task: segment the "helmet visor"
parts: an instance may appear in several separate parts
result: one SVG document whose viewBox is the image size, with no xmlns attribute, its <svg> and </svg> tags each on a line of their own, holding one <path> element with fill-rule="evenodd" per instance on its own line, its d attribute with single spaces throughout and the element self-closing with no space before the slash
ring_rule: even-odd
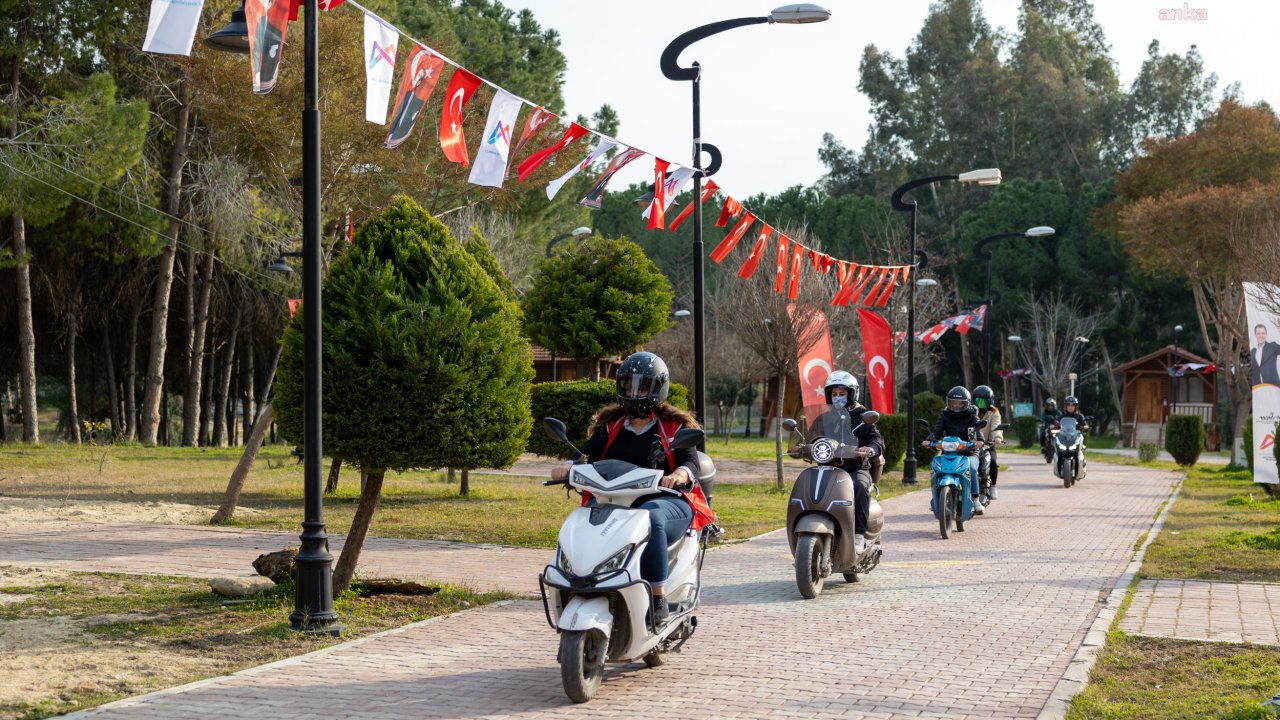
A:
<svg viewBox="0 0 1280 720">
<path fill-rule="evenodd" d="M 616 391 L 619 398 L 648 398 L 655 394 L 660 383 L 658 378 L 645 376 L 637 373 L 626 375 L 617 377 Z"/>
<path fill-rule="evenodd" d="M 983 397 L 975 397 L 973 402 L 976 407 L 981 410 L 985 409 L 989 406 L 989 402 L 987 398 Z"/>
<path fill-rule="evenodd" d="M 963 411 L 968 406 L 968 402 L 966 400 L 959 398 L 952 398 L 947 400 L 947 409 L 956 412 Z"/>
</svg>

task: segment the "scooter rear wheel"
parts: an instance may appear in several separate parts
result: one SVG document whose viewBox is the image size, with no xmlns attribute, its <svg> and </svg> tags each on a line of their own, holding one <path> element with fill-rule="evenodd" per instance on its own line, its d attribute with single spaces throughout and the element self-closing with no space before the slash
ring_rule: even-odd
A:
<svg viewBox="0 0 1280 720">
<path fill-rule="evenodd" d="M 943 539 L 948 539 L 953 515 L 953 488 L 950 486 L 942 486 L 939 491 L 937 501 L 939 513 L 938 514 L 940 534 Z"/>
<path fill-rule="evenodd" d="M 822 557 L 824 545 L 819 536 L 809 533 L 801 535 L 797 541 L 794 562 L 797 585 L 802 596 L 807 599 L 814 599 L 821 591 L 824 584 L 824 579 L 822 575 Z"/>
<path fill-rule="evenodd" d="M 587 631 L 566 631 L 561 634 L 559 655 L 561 666 L 562 683 L 567 696 L 576 703 L 588 702 L 598 690 L 603 678 L 606 641 L 602 633 L 592 630 Z"/>
</svg>

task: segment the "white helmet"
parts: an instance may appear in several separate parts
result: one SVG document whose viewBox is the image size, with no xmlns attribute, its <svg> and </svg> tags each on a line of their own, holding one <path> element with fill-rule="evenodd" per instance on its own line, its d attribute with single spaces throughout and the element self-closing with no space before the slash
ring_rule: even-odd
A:
<svg viewBox="0 0 1280 720">
<path fill-rule="evenodd" d="M 824 385 L 824 392 L 827 404 L 831 404 L 831 392 L 834 387 L 842 387 L 846 389 L 849 394 L 851 404 L 855 404 L 859 402 L 859 393 L 860 389 L 859 384 L 855 376 L 848 372 L 844 371 L 835 371 L 829 375 Z"/>
</svg>

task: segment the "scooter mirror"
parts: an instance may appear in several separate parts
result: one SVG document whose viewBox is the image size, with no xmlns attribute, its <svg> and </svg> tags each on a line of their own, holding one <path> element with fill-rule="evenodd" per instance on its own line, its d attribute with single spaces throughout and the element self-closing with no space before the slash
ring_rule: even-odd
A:
<svg viewBox="0 0 1280 720">
<path fill-rule="evenodd" d="M 981 429 L 986 427 L 988 423 L 986 422 L 988 421 L 982 420 L 984 421 L 980 421 L 973 427 L 976 429 Z"/>
<path fill-rule="evenodd" d="M 782 427 L 788 431 L 795 431 L 797 427 L 797 424 L 795 420 L 790 418 L 788 418 L 782 421 Z"/>
<path fill-rule="evenodd" d="M 543 424 L 544 431 L 551 439 L 563 442 L 568 443 L 567 432 L 566 426 L 561 420 L 551 417 L 544 417 Z"/>
<path fill-rule="evenodd" d="M 928 430 L 932 429 L 933 426 L 925 419 L 917 418 L 916 421 L 918 425 Z"/>
<path fill-rule="evenodd" d="M 867 411 L 862 413 L 861 419 L 864 424 L 873 425 L 877 423 L 881 417 L 880 413 L 876 411 Z"/>
<path fill-rule="evenodd" d="M 1008 430 L 1012 426 L 1008 423 L 1002 423 L 995 428 L 998 431 Z"/>
<path fill-rule="evenodd" d="M 695 447 L 702 442 L 705 437 L 705 432 L 699 428 L 682 428 L 676 432 L 671 444 L 672 448 L 682 449 Z"/>
</svg>

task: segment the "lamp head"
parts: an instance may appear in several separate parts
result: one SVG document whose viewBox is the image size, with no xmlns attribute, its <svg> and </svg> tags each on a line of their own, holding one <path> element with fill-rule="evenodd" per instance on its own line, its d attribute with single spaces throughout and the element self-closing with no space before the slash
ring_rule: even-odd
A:
<svg viewBox="0 0 1280 720">
<path fill-rule="evenodd" d="M 1055 234 L 1055 229 L 1048 226 L 1038 226 L 1027 229 L 1024 236 L 1031 238 L 1047 237 Z"/>
<path fill-rule="evenodd" d="M 249 46 L 248 31 L 243 1 L 232 13 L 231 19 L 228 25 L 206 37 L 204 41 L 209 47 L 223 51 L 242 54 L 249 54 Z"/>
<path fill-rule="evenodd" d="M 1001 172 L 999 168 L 989 168 L 985 169 L 974 170 L 960 174 L 957 178 L 960 183 L 975 183 L 979 185 L 998 185 L 1001 181 Z"/>
<path fill-rule="evenodd" d="M 831 17 L 831 11 L 812 3 L 797 3 L 776 8 L 769 14 L 769 23 L 798 24 L 805 24 L 826 21 Z"/>
<path fill-rule="evenodd" d="M 1183 330 L 1183 326 L 1179 324 L 1180 325 L 1175 325 L 1174 330 L 1176 332 L 1180 332 Z"/>
<path fill-rule="evenodd" d="M 936 279 L 930 278 L 920 278 L 915 281 L 916 286 L 921 287 L 927 287 L 936 286 L 938 283 Z"/>
<path fill-rule="evenodd" d="M 1007 339 L 1012 342 L 1021 342 L 1022 338 L 1018 335 L 1009 335 Z"/>
<path fill-rule="evenodd" d="M 687 317 L 691 314 L 690 310 L 682 309 L 671 312 L 672 318 L 680 318 Z"/>
<path fill-rule="evenodd" d="M 285 273 L 286 274 L 290 274 L 294 272 L 292 268 L 284 261 L 283 257 L 277 257 L 274 262 L 267 266 L 268 271 Z"/>
<path fill-rule="evenodd" d="M 585 235 L 589 235 L 593 232 L 591 228 L 583 226 L 577 228 L 572 231 L 572 236 L 576 237 Z"/>
</svg>

